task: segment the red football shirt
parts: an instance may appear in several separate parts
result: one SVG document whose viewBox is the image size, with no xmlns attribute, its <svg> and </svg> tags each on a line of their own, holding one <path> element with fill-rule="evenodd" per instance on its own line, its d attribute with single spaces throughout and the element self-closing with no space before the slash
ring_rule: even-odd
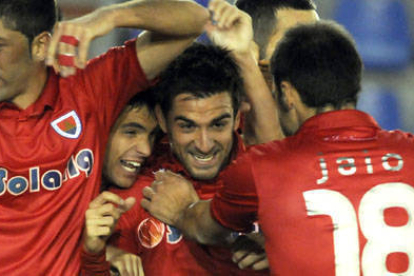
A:
<svg viewBox="0 0 414 276">
<path fill-rule="evenodd" d="M 253 147 L 227 170 L 223 180 L 225 185 L 213 200 L 211 210 L 214 218 L 226 227 L 241 230 L 248 224 L 248 220 L 258 212 L 259 223 L 266 238 L 266 248 L 272 271 L 275 275 L 303 276 L 314 275 L 335 276 L 384 275 L 411 275 L 414 268 L 414 241 L 413 237 L 414 201 L 414 140 L 412 135 L 396 131 L 382 131 L 369 115 L 355 110 L 345 110 L 325 113 L 313 117 L 306 121 L 297 134 L 284 140 Z M 259 202 L 258 208 L 251 200 L 256 192 Z M 252 204 L 243 205 L 246 201 Z"/>
<path fill-rule="evenodd" d="M 8 102 L 0 102 L 0 242 L 0 275 L 71 275 L 77 275 L 80 267 L 80 249 L 84 215 L 90 201 L 97 195 L 101 181 L 101 172 L 104 149 L 111 126 L 124 105 L 136 92 L 145 88 L 148 83 L 137 60 L 134 41 L 130 41 L 124 46 L 115 48 L 90 62 L 85 70 L 79 71 L 76 76 L 61 78 L 50 69 L 48 79 L 40 98 L 29 107 L 23 110 Z"/>
<path fill-rule="evenodd" d="M 111 239 L 112 244 L 130 252 L 139 255 L 142 259 L 145 275 L 170 276 L 196 275 L 201 276 L 232 275 L 270 275 L 268 270 L 258 272 L 248 269 L 242 270 L 231 260 L 232 254 L 230 249 L 216 246 L 204 246 L 183 238 L 180 231 L 155 219 L 141 207 L 139 203 L 142 198 L 142 189 L 151 184 L 154 179 L 152 173 L 147 173 L 147 176 L 141 176 L 131 189 L 126 190 L 114 189 L 110 190 L 125 198 L 132 196 L 136 197 L 137 203 L 134 207 L 123 215 L 118 222 L 118 230 Z M 175 158 L 168 154 L 169 148 L 162 146 L 160 160 L 153 166 L 153 170 L 166 169 L 179 173 L 189 178 L 188 174 Z M 192 180 L 194 186 L 201 199 L 211 199 L 222 185 L 218 180 L 204 181 L 198 181 Z M 244 150 L 241 140 L 238 140 L 238 151 Z"/>
</svg>

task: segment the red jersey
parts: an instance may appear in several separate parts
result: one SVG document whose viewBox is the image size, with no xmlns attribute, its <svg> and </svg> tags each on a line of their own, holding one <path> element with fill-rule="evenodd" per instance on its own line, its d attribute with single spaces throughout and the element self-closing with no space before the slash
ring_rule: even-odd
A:
<svg viewBox="0 0 414 276">
<path fill-rule="evenodd" d="M 414 268 L 414 241 L 413 237 L 414 201 L 414 139 L 412 135 L 396 131 L 382 131 L 369 115 L 355 110 L 344 110 L 320 114 L 307 120 L 296 134 L 284 140 L 252 147 L 248 152 L 229 167 L 223 179 L 225 186 L 212 201 L 211 210 L 213 217 L 225 227 L 241 230 L 258 211 L 259 223 L 266 239 L 266 248 L 272 272 L 277 275 L 301 276 L 318 275 L 330 276 L 389 275 L 411 275 Z M 259 200 L 258 206 L 252 201 L 250 205 L 238 205 L 241 199 L 250 201 L 256 192 Z"/>
<path fill-rule="evenodd" d="M 133 187 L 127 190 L 114 189 L 110 190 L 125 198 L 132 196 L 136 197 L 138 203 L 130 210 L 123 215 L 118 222 L 118 230 L 109 241 L 114 245 L 141 257 L 145 275 L 168 276 L 198 275 L 196 276 L 239 275 L 270 275 L 268 270 L 256 272 L 250 269 L 240 270 L 232 260 L 232 253 L 230 249 L 216 246 L 205 246 L 189 240 L 185 239 L 179 230 L 163 223 L 153 217 L 141 207 L 139 203 L 142 198 L 142 189 L 153 182 L 154 178 L 152 173 L 140 177 Z M 170 149 L 163 147 L 163 154 L 153 168 L 154 171 L 163 168 L 179 173 L 190 179 L 188 174 L 180 163 L 170 154 L 166 154 Z M 198 181 L 191 179 L 200 199 L 211 199 L 222 186 L 221 182 L 215 180 L 207 181 Z M 239 139 L 239 150 L 244 150 Z"/>
<path fill-rule="evenodd" d="M 67 78 L 62 78 L 49 69 L 47 82 L 41 95 L 34 104 L 23 110 L 8 102 L 0 103 L 0 233 L 0 275 L 52 275 L 77 275 L 80 267 L 80 250 L 84 215 L 89 203 L 99 193 L 103 155 L 110 128 L 125 104 L 135 93 L 147 86 L 147 81 L 137 60 L 134 41 L 130 41 L 124 46 L 114 48 L 107 53 L 91 61 L 85 70 L 78 71 L 77 75 Z"/>
</svg>

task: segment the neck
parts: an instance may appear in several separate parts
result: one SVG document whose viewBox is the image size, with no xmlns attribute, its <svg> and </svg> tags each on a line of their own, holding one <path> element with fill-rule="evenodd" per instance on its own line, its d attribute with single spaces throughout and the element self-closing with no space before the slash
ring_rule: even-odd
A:
<svg viewBox="0 0 414 276">
<path fill-rule="evenodd" d="M 37 69 L 31 76 L 26 83 L 25 87 L 22 87 L 22 91 L 17 96 L 12 99 L 12 102 L 21 109 L 25 109 L 36 101 L 40 96 L 44 88 L 47 81 L 48 75 L 48 71 L 42 63 Z"/>
<path fill-rule="evenodd" d="M 354 109 L 356 108 L 354 103 L 347 103 L 338 107 L 334 107 L 336 106 L 330 104 L 320 107 L 313 108 L 309 107 L 305 107 L 300 117 L 301 124 L 307 120 L 308 119 L 318 114 L 319 114 L 332 111 L 341 110 Z"/>
</svg>

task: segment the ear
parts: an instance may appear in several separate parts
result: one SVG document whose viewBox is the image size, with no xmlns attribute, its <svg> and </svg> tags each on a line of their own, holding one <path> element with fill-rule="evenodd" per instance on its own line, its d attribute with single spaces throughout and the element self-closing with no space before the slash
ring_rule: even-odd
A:
<svg viewBox="0 0 414 276">
<path fill-rule="evenodd" d="M 279 101 L 282 107 L 287 111 L 291 110 L 295 107 L 297 92 L 293 85 L 290 82 L 286 81 L 282 81 L 280 85 L 281 92 L 280 90 L 279 93 Z"/>
<path fill-rule="evenodd" d="M 44 61 L 46 57 L 47 51 L 48 46 L 51 38 L 51 34 L 48 32 L 42 32 L 33 39 L 31 47 L 31 51 L 33 59 L 37 61 Z"/>
<path fill-rule="evenodd" d="M 158 122 L 160 126 L 160 127 L 164 133 L 167 133 L 167 129 L 166 118 L 165 118 L 163 113 L 159 104 L 157 104 L 155 108 L 155 114 Z"/>
<path fill-rule="evenodd" d="M 239 109 L 235 117 L 234 126 L 234 131 L 238 131 L 237 130 L 239 127 L 240 126 L 241 112 Z"/>
</svg>

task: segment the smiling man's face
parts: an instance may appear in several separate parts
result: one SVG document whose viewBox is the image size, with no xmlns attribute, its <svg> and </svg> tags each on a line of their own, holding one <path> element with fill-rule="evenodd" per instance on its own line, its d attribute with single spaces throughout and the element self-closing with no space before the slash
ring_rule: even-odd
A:
<svg viewBox="0 0 414 276">
<path fill-rule="evenodd" d="M 157 128 L 157 122 L 154 114 L 148 110 L 147 105 L 134 108 L 126 108 L 119 117 L 116 122 L 111 131 L 107 146 L 104 165 L 104 179 L 112 184 L 122 188 L 128 188 L 132 186 L 140 172 L 141 167 L 145 160 L 150 156 L 154 142 Z"/>
<path fill-rule="evenodd" d="M 205 98 L 197 98 L 188 93 L 180 94 L 174 98 L 171 110 L 169 112 L 163 127 L 168 133 L 173 153 L 194 179 L 205 180 L 213 179 L 228 162 L 234 141 L 234 132 L 237 128 L 239 123 L 239 115 L 235 117 L 230 94 L 226 92 L 222 92 Z"/>
</svg>

